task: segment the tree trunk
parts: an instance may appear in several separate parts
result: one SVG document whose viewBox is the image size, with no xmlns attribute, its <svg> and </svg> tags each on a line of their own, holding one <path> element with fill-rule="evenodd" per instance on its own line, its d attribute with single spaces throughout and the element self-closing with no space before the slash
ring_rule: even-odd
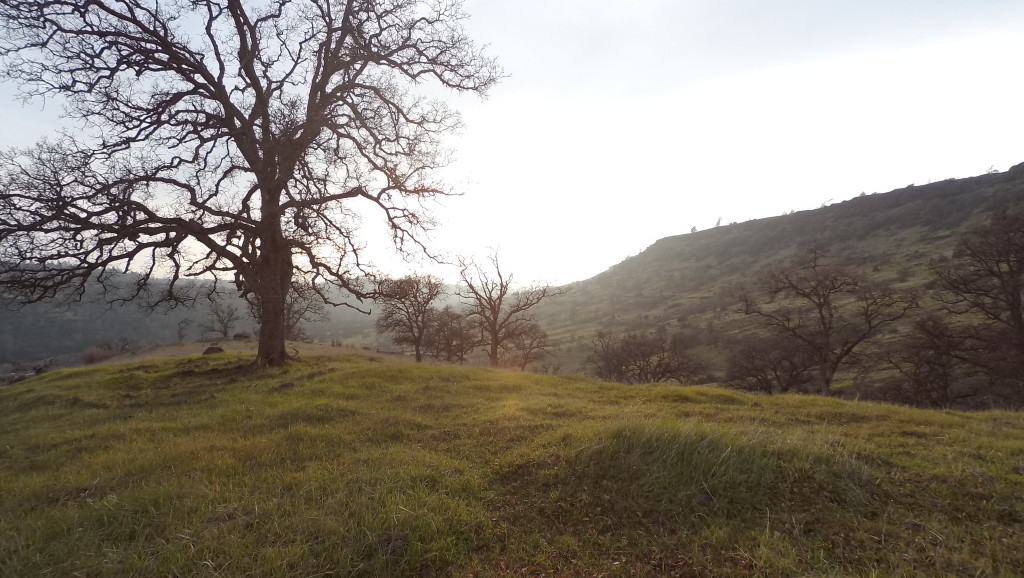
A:
<svg viewBox="0 0 1024 578">
<path fill-rule="evenodd" d="M 282 365 L 289 359 L 285 346 L 286 332 L 286 299 L 290 286 L 293 271 L 290 250 L 280 230 L 279 221 L 271 225 L 271 233 L 262 239 L 264 246 L 259 259 L 258 276 L 256 283 L 260 317 L 260 329 L 258 351 L 255 363 L 262 367 L 270 367 Z"/>
<path fill-rule="evenodd" d="M 278 300 L 266 294 L 261 299 L 261 314 L 258 351 L 256 362 L 257 366 L 266 367 L 279 366 L 286 362 L 288 357 L 285 347 L 285 328 L 283 299 Z"/>
<path fill-rule="evenodd" d="M 830 379 L 828 375 L 828 369 L 824 361 L 819 368 L 819 382 L 820 394 L 824 396 L 830 396 Z"/>
<path fill-rule="evenodd" d="M 491 367 L 498 367 L 499 363 L 498 360 L 499 342 L 497 334 L 492 333 L 491 337 L 491 341 L 489 351 L 489 359 Z"/>
</svg>

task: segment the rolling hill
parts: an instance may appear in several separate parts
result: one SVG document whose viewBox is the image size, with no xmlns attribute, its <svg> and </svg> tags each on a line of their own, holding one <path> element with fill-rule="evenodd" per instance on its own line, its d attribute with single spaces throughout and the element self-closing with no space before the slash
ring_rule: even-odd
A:
<svg viewBox="0 0 1024 578">
<path fill-rule="evenodd" d="M 254 370 L 247 363 L 252 353 L 175 357 L 51 372 L 0 390 L 0 575 L 131 576 L 983 576 L 1017 577 L 1024 561 L 1024 414 L 998 411 L 961 413 L 790 395 L 767 397 L 704 387 L 624 386 L 579 378 L 424 364 L 360 353 L 307 356 L 278 369 Z"/>
<path fill-rule="evenodd" d="M 592 278 L 572 284 L 568 293 L 550 300 L 538 308 L 538 316 L 554 339 L 564 344 L 569 368 L 579 363 L 586 340 L 598 329 L 616 332 L 653 330 L 682 331 L 725 337 L 749 329 L 749 322 L 733 312 L 737 301 L 729 295 L 732 287 L 758 278 L 768 268 L 785 262 L 811 243 L 826 245 L 835 264 L 866 272 L 873 280 L 925 295 L 931 290 L 929 266 L 947 261 L 960 234 L 969 227 L 984 221 L 993 210 L 1024 202 L 1024 163 L 1006 172 L 949 180 L 860 197 L 816 209 L 740 223 L 658 240 L 647 249 Z"/>
</svg>

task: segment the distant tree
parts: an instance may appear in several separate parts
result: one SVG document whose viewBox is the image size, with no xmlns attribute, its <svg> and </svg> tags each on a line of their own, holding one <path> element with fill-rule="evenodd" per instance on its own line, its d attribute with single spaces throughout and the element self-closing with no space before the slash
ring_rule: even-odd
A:
<svg viewBox="0 0 1024 578">
<path fill-rule="evenodd" d="M 313 323 L 326 321 L 329 317 L 327 312 L 325 303 L 321 295 L 326 289 L 318 290 L 309 283 L 297 283 L 293 282 L 285 302 L 285 334 L 287 340 L 304 342 L 312 340 L 305 328 L 305 323 Z"/>
<path fill-rule="evenodd" d="M 726 380 L 732 387 L 772 394 L 784 393 L 794 391 L 806 391 L 812 386 L 814 365 L 814 360 L 810 349 L 802 341 L 777 336 L 757 337 L 747 336 L 730 343 L 730 354 L 727 359 Z"/>
<path fill-rule="evenodd" d="M 183 343 L 188 332 L 189 327 L 191 327 L 194 322 L 194 320 L 190 318 L 184 318 L 177 321 L 176 332 L 177 343 Z"/>
<path fill-rule="evenodd" d="M 899 373 L 900 377 L 882 386 L 881 396 L 886 400 L 920 406 L 938 408 L 949 408 L 984 394 L 988 388 L 986 381 L 969 361 L 974 355 L 971 335 L 952 326 L 936 313 L 932 313 L 915 320 L 907 334 L 887 348 L 881 357 Z"/>
<path fill-rule="evenodd" d="M 520 326 L 514 334 L 502 344 L 503 358 L 507 364 L 524 371 L 528 365 L 541 359 L 545 356 L 552 345 L 547 334 L 538 323 L 534 322 Z"/>
<path fill-rule="evenodd" d="M 479 344 L 479 332 L 468 320 L 465 313 L 447 305 L 440 310 L 433 310 L 432 314 L 428 316 L 428 330 L 424 340 L 432 358 L 450 362 L 465 363 L 467 357 Z"/>
<path fill-rule="evenodd" d="M 200 327 L 203 332 L 210 333 L 219 334 L 225 339 L 230 337 L 232 328 L 243 318 L 237 306 L 227 303 L 221 297 L 215 297 L 210 303 L 208 309 L 210 317 L 205 322 L 201 323 Z"/>
<path fill-rule="evenodd" d="M 621 335 L 598 331 L 591 340 L 587 364 L 592 369 L 595 376 L 603 380 L 629 384 L 635 384 L 674 381 L 682 384 L 690 382 L 705 369 L 704 363 L 679 347 L 674 347 L 664 336 L 653 333 L 628 333 Z"/>
<path fill-rule="evenodd" d="M 416 362 L 422 361 L 422 353 L 433 312 L 432 303 L 443 294 L 443 283 L 436 277 L 428 275 L 411 275 L 397 279 L 385 279 L 379 284 L 376 300 L 381 306 L 381 312 L 377 322 L 378 332 L 391 334 L 393 340 L 396 344 L 413 346 Z"/>
<path fill-rule="evenodd" d="M 87 2 L 23 0 L 0 3 L 0 63 L 5 78 L 22 84 L 24 97 L 53 98 L 80 129 L 25 149 L 0 153 L 0 290 L 27 303 L 82 292 L 87 283 L 104 281 L 110 272 L 131 269 L 141 275 L 135 298 L 163 277 L 159 302 L 183 301 L 181 279 L 216 276 L 230 280 L 241 295 L 261 309 L 257 365 L 279 365 L 287 361 L 285 303 L 294 273 L 365 298 L 353 283 L 363 269 L 354 210 L 360 202 L 377 212 L 399 250 L 422 246 L 422 233 L 431 222 L 420 210 L 422 200 L 446 193 L 433 176 L 448 160 L 443 138 L 461 125 L 457 112 L 422 91 L 428 85 L 463 93 L 485 94 L 502 75 L 497 63 L 482 54 L 465 33 L 461 1 L 394 0 L 289 2 L 94 0 Z"/>
<path fill-rule="evenodd" d="M 480 330 L 481 344 L 487 346 L 489 362 L 492 367 L 499 367 L 501 350 L 504 344 L 522 333 L 535 320 L 528 311 L 548 297 L 565 292 L 547 285 L 536 285 L 516 290 L 513 285 L 513 275 L 502 272 L 496 254 L 489 259 L 494 273 L 485 272 L 480 266 L 462 262 L 461 283 L 458 293 L 467 308 L 467 315 Z"/>
<path fill-rule="evenodd" d="M 968 360 L 992 377 L 999 394 L 1018 403 L 1024 403 L 1024 205 L 995 212 L 987 222 L 968 230 L 959 241 L 951 263 L 933 270 L 941 285 L 939 296 L 946 310 L 959 318 L 959 325 L 969 329 L 973 352 Z"/>
<path fill-rule="evenodd" d="M 911 295 L 897 293 L 888 288 L 873 285 L 865 278 L 830 264 L 825 249 L 813 245 L 794 265 L 770 271 L 756 289 L 741 288 L 738 292 L 742 314 L 755 316 L 776 340 L 791 339 L 806 347 L 815 367 L 815 385 L 820 394 L 829 396 L 835 374 L 843 364 L 851 360 L 854 353 L 865 341 L 878 333 L 881 328 L 902 318 L 919 304 L 917 298 Z"/>
</svg>

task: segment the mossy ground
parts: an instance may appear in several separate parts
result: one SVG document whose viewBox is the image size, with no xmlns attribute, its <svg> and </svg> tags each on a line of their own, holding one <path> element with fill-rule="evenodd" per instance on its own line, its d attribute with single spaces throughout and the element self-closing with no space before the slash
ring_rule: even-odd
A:
<svg viewBox="0 0 1024 578">
<path fill-rule="evenodd" d="M 939 412 L 803 396 L 764 397 L 711 388 L 619 386 L 582 379 L 409 363 L 361 353 L 303 358 L 276 370 L 252 371 L 241 354 L 169 358 L 50 373 L 0 390 L 0 576 L 465 576 L 522 575 L 601 576 L 890 576 L 913 575 L 1016 576 L 1024 565 L 1024 414 Z"/>
</svg>

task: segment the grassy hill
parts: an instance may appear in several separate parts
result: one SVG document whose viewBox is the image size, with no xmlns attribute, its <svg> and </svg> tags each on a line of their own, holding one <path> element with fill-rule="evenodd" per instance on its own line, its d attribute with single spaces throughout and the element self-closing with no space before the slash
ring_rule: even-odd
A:
<svg viewBox="0 0 1024 578">
<path fill-rule="evenodd" d="M 548 332 L 565 343 L 599 329 L 618 331 L 649 330 L 661 325 L 671 329 L 690 327 L 706 328 L 708 321 L 714 321 L 718 330 L 730 330 L 726 314 L 735 303 L 728 297 L 728 287 L 757 277 L 766 267 L 778 265 L 812 242 L 828 246 L 836 263 L 869 272 L 873 279 L 907 289 L 923 289 L 930 279 L 929 264 L 949 258 L 958 237 L 966 228 L 984 221 L 994 209 L 1024 202 L 1024 163 L 1008 171 L 905 188 L 882 194 L 866 195 L 817 209 L 741 223 L 661 239 L 639 254 L 590 279 L 573 284 L 571 291 L 544 304 L 539 310 Z"/>
<path fill-rule="evenodd" d="M 710 388 L 657 386 L 636 387 L 486 369 L 423 365 L 363 354 L 303 357 L 281 369 L 255 371 L 243 353 L 178 357 L 53 372 L 0 390 L 0 576 L 120 576 L 707 576 L 910 575 L 1019 576 L 1024 557 L 1024 414 L 937 412 L 816 397 L 756 396 Z"/>
</svg>

